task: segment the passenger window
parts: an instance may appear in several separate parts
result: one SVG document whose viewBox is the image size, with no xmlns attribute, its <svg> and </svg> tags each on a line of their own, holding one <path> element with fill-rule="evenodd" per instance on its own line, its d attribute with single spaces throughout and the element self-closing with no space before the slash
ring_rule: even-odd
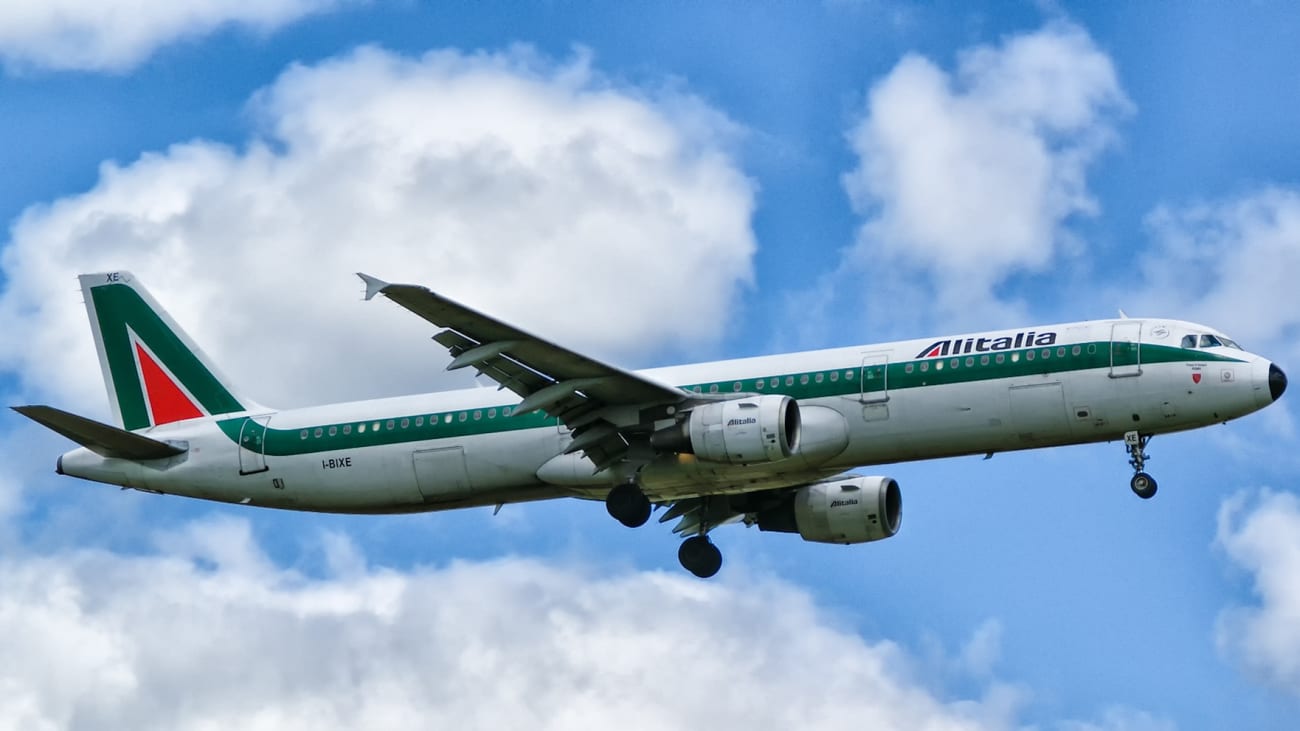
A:
<svg viewBox="0 0 1300 731">
<path fill-rule="evenodd" d="M 458 414 L 458 422 L 464 422 L 468 419 L 468 413 L 463 411 Z M 390 423 L 390 429 L 391 427 L 391 421 Z"/>
<path fill-rule="evenodd" d="M 765 380 L 759 379 L 756 383 L 756 390 L 761 391 L 765 389 Z"/>
<path fill-rule="evenodd" d="M 380 422 L 377 421 L 372 424 L 372 430 L 376 432 L 380 431 Z"/>
<path fill-rule="evenodd" d="M 740 382 L 735 382 L 733 385 L 733 392 L 740 392 L 742 389 L 742 383 Z"/>
<path fill-rule="evenodd" d="M 343 435 L 350 435 L 353 427 L 349 424 L 343 426 L 342 431 Z"/>
<path fill-rule="evenodd" d="M 423 426 L 424 422 L 424 416 L 418 416 L 415 421 L 415 427 L 419 427 Z"/>
<path fill-rule="evenodd" d="M 330 426 L 328 432 L 329 436 L 333 437 L 337 435 L 337 431 L 338 431 L 336 426 Z"/>
<path fill-rule="evenodd" d="M 824 374 L 819 372 L 815 376 L 815 383 L 822 383 L 825 377 Z"/>
<path fill-rule="evenodd" d="M 410 424 L 409 418 L 403 418 L 400 423 L 400 428 L 404 429 L 408 428 Z"/>
<path fill-rule="evenodd" d="M 950 367 L 955 369 L 959 367 L 960 359 L 954 358 L 950 360 Z"/>
<path fill-rule="evenodd" d="M 712 384 L 709 388 L 709 392 L 712 393 L 717 393 L 719 389 L 717 384 Z"/>
<path fill-rule="evenodd" d="M 788 386 L 792 386 L 794 382 L 794 377 L 792 376 L 787 376 L 785 380 L 785 385 Z"/>
<path fill-rule="evenodd" d="M 980 365 L 984 366 L 988 365 L 990 361 L 989 356 L 985 355 L 980 357 Z"/>
<path fill-rule="evenodd" d="M 921 362 L 920 364 L 920 368 L 921 372 L 926 372 L 929 370 L 929 366 L 928 362 Z"/>
<path fill-rule="evenodd" d="M 323 433 L 323 429 L 321 428 L 316 428 L 313 433 L 314 438 L 319 438 L 321 437 Z"/>
<path fill-rule="evenodd" d="M 395 426 L 395 420 L 388 420 L 385 424 L 385 430 L 393 430 Z"/>
<path fill-rule="evenodd" d="M 1036 352 L 1032 350 L 1028 350 L 1030 351 L 1026 351 L 1025 356 L 1028 361 L 1032 361 L 1035 360 Z"/>
<path fill-rule="evenodd" d="M 488 410 L 488 418 L 490 419 L 494 419 L 497 414 L 497 408 L 493 408 Z"/>
<path fill-rule="evenodd" d="M 996 363 L 1001 364 L 1005 362 L 1005 354 L 999 354 L 995 356 Z"/>
<path fill-rule="evenodd" d="M 300 439 L 307 439 L 308 437 L 308 430 L 303 429 L 300 433 Z"/>
<path fill-rule="evenodd" d="M 839 379 L 839 373 L 840 372 L 836 371 L 831 372 L 829 377 L 831 382 L 837 382 Z"/>
<path fill-rule="evenodd" d="M 972 367 L 975 365 L 975 361 L 974 357 L 967 357 L 965 361 L 965 367 Z"/>
<path fill-rule="evenodd" d="M 806 374 L 800 376 L 800 385 L 804 385 L 808 384 L 809 380 L 809 376 Z"/>
<path fill-rule="evenodd" d="M 914 365 L 910 363 L 909 363 L 905 365 L 905 373 L 912 373 L 914 370 Z"/>
<path fill-rule="evenodd" d="M 482 419 L 482 410 L 475 410 L 473 413 L 473 420 L 478 421 Z"/>
<path fill-rule="evenodd" d="M 358 426 L 358 433 L 363 433 L 366 431 L 367 425 L 364 423 L 360 423 Z"/>
</svg>

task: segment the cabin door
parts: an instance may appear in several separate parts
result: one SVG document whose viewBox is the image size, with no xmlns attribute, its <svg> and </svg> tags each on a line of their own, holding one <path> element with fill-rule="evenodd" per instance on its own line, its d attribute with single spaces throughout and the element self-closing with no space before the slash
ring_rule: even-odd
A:
<svg viewBox="0 0 1300 731">
<path fill-rule="evenodd" d="M 242 424 L 239 439 L 239 452 L 240 474 L 245 475 L 263 472 L 269 469 L 265 460 L 266 437 L 270 416 L 247 417 Z"/>
<path fill-rule="evenodd" d="M 1122 320 L 1113 323 L 1110 352 L 1111 359 L 1110 378 L 1137 377 L 1142 374 L 1140 344 L 1142 320 Z"/>
</svg>

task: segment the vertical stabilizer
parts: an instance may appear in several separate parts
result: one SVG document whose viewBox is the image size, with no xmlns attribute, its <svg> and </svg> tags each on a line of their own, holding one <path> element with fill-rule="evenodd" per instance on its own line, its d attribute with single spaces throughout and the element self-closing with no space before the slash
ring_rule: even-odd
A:
<svg viewBox="0 0 1300 731">
<path fill-rule="evenodd" d="M 112 410 L 119 424 L 127 430 L 136 430 L 182 420 L 258 409 L 256 405 L 238 394 L 204 354 L 129 272 L 120 271 L 79 276 Z"/>
</svg>

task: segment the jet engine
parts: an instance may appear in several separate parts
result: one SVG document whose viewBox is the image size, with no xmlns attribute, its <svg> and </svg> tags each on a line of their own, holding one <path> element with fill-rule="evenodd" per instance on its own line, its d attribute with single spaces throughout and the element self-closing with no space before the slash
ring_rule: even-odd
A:
<svg viewBox="0 0 1300 731">
<path fill-rule="evenodd" d="M 799 533 L 804 540 L 812 542 L 847 544 L 869 542 L 891 537 L 899 530 L 901 518 L 901 492 L 896 481 L 888 477 L 846 476 L 804 486 L 786 496 L 782 502 L 757 513 L 757 524 L 762 531 Z"/>
<path fill-rule="evenodd" d="M 693 454 L 701 460 L 734 464 L 770 462 L 788 457 L 798 448 L 801 426 L 800 412 L 797 403 L 786 395 L 765 395 L 728 400 L 696 406 L 676 424 L 656 431 L 651 437 L 651 446 L 662 451 Z"/>
</svg>

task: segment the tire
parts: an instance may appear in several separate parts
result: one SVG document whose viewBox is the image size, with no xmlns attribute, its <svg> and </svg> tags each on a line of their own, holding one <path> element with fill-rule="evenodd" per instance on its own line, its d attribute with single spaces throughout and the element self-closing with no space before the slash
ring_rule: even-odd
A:
<svg viewBox="0 0 1300 731">
<path fill-rule="evenodd" d="M 611 489 L 606 498 L 606 505 L 608 513 L 621 523 L 630 528 L 640 527 L 648 521 L 652 511 L 652 504 L 636 484 L 630 483 L 624 483 Z"/>
<path fill-rule="evenodd" d="M 1157 483 L 1150 475 L 1144 472 L 1139 472 L 1133 476 L 1130 485 L 1133 492 L 1139 497 L 1143 499 L 1151 499 L 1156 493 L 1158 488 Z"/>
<path fill-rule="evenodd" d="M 700 578 L 709 578 L 715 575 L 720 569 L 722 562 L 722 556 L 720 551 L 706 536 L 694 536 L 683 541 L 679 549 L 679 560 L 685 569 Z"/>
</svg>

